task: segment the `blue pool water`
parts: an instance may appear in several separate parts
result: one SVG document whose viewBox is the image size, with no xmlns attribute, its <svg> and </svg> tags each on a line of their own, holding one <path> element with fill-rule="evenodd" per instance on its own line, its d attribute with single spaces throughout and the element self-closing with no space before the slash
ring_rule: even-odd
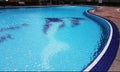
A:
<svg viewBox="0 0 120 72">
<path fill-rule="evenodd" d="M 83 6 L 59 6 L 57 7 L 50 7 L 32 8 L 2 9 L 0 9 L 0 71 L 29 71 L 81 71 L 91 63 L 99 53 L 96 53 L 100 47 L 101 43 L 101 37 L 103 34 L 103 32 L 101 28 L 97 23 L 90 19 L 86 17 L 83 13 L 87 10 L 92 8 L 93 7 Z"/>
</svg>

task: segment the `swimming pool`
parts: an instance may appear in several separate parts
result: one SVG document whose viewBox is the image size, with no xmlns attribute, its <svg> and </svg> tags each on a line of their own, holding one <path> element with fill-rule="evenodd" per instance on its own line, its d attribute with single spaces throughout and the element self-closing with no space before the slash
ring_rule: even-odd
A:
<svg viewBox="0 0 120 72">
<path fill-rule="evenodd" d="M 20 8 L 4 9 L 0 9 L 0 71 L 52 71 L 81 71 L 94 61 L 96 57 L 100 54 L 107 42 L 109 38 L 110 34 L 110 27 L 106 25 L 107 26 L 104 26 L 95 21 L 92 20 L 86 16 L 85 16 L 84 12 L 87 10 L 94 8 L 95 7 L 89 6 L 51 6 L 49 7 L 29 8 Z"/>
</svg>

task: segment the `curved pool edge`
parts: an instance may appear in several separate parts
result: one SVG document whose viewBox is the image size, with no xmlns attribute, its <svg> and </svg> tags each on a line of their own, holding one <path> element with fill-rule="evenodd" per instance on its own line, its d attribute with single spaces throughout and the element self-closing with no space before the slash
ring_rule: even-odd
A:
<svg viewBox="0 0 120 72">
<path fill-rule="evenodd" d="M 108 70 L 112 64 L 116 56 L 119 45 L 119 31 L 116 25 L 115 26 L 115 22 L 114 24 L 111 20 L 106 19 L 102 17 L 89 12 L 89 10 L 88 10 L 84 12 L 84 15 L 93 20 L 97 22 L 97 20 L 94 20 L 96 17 L 101 20 L 101 19 L 105 21 L 109 25 L 110 29 L 110 34 L 107 42 L 101 53 L 97 56 L 93 62 L 88 65 L 85 69 L 82 70 L 85 71 L 108 71 Z M 91 8 L 90 10 L 92 10 Z"/>
</svg>

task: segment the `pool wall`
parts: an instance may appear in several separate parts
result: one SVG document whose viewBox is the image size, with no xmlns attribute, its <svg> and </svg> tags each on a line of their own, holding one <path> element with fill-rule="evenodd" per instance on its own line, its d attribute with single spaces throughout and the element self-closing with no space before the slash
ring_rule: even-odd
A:
<svg viewBox="0 0 120 72">
<path fill-rule="evenodd" d="M 101 17 L 93 14 L 88 11 L 90 10 L 86 11 L 85 10 L 84 15 L 93 20 L 102 26 L 104 26 L 102 27 L 107 29 L 105 30 L 111 31 L 107 33 L 110 33 L 109 36 L 108 40 L 105 46 L 104 46 L 102 51 L 101 52 L 93 62 L 89 64 L 87 68 L 84 69 L 84 71 L 108 71 L 108 70 L 113 62 L 115 57 L 116 56 L 119 45 L 119 31 L 115 24 L 111 21 L 107 19 Z"/>
</svg>

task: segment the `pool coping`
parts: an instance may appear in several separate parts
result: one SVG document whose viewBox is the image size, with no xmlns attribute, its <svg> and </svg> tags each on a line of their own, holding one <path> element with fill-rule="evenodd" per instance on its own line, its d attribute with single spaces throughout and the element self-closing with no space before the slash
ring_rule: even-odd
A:
<svg viewBox="0 0 120 72">
<path fill-rule="evenodd" d="M 90 14 L 93 16 L 99 17 L 101 19 L 105 21 L 106 21 L 109 26 L 111 31 L 110 30 L 110 35 L 108 39 L 107 43 L 102 51 L 93 62 L 88 65 L 83 71 L 108 71 L 108 70 L 112 64 L 112 63 L 114 60 L 117 53 L 117 51 L 119 47 L 119 31 L 115 24 L 115 23 L 112 22 L 112 21 L 102 17 L 89 12 L 91 10 L 93 9 L 91 9 L 86 11 L 85 10 L 86 14 Z M 89 17 L 87 15 L 85 16 Z M 89 18 L 91 18 L 90 16 Z"/>
</svg>

